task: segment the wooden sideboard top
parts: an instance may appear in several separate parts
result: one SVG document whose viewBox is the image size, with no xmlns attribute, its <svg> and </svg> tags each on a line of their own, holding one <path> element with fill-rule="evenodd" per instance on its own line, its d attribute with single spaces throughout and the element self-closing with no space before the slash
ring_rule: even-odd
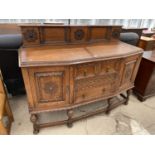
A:
<svg viewBox="0 0 155 155">
<path fill-rule="evenodd" d="M 142 49 L 122 42 L 118 40 L 113 40 L 109 41 L 100 43 L 82 44 L 77 45 L 47 46 L 32 47 L 22 48 L 19 51 L 19 63 L 20 67 L 35 66 L 39 66 L 66 65 L 77 64 L 85 62 L 97 61 L 115 58 L 119 58 L 140 53 L 142 53 Z"/>
</svg>

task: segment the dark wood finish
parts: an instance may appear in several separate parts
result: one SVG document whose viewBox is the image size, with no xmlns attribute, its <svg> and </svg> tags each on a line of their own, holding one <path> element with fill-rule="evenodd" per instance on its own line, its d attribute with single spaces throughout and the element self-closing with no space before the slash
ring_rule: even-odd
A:
<svg viewBox="0 0 155 155">
<path fill-rule="evenodd" d="M 38 47 L 29 47 L 33 44 L 24 44 L 28 47 L 21 48 L 19 52 L 19 64 L 22 69 L 23 76 L 27 92 L 30 112 L 32 118 L 42 112 L 63 110 L 67 110 L 68 119 L 63 121 L 43 124 L 37 124 L 36 118 L 31 120 L 34 125 L 34 133 L 37 133 L 39 128 L 67 123 L 70 128 L 72 125 L 73 121 L 89 116 L 105 110 L 108 114 L 113 107 L 111 101 L 113 97 L 129 90 L 134 87 L 134 81 L 142 55 L 142 49 L 124 43 L 116 39 L 119 35 L 119 27 L 105 26 L 73 26 L 68 27 L 58 26 L 57 31 L 55 26 L 51 27 L 47 26 L 50 36 L 51 46 L 40 43 Z M 73 114 L 74 108 L 102 100 L 108 100 L 108 105 L 106 109 L 91 113 L 75 118 Z M 63 29 L 67 29 L 65 37 L 69 44 L 66 44 L 61 32 L 61 36 L 56 33 Z M 127 102 L 129 98 L 129 93 L 127 93 L 127 97 L 125 97 L 123 103 Z M 24 27 L 24 32 L 26 32 L 29 27 Z M 58 45 L 58 41 L 62 43 Z M 48 37 L 46 35 L 45 41 Z M 52 31 L 54 27 L 55 31 Z M 69 36 L 67 35 L 69 30 Z"/>
<path fill-rule="evenodd" d="M 155 95 L 155 51 L 145 51 L 142 60 L 140 64 L 139 70 L 135 81 L 135 86 L 134 91 L 140 101 L 144 101 L 148 98 Z"/>
</svg>

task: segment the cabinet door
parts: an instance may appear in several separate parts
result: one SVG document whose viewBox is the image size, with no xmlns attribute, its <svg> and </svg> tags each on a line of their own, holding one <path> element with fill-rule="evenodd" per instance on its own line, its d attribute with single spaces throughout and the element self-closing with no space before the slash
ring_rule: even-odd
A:
<svg viewBox="0 0 155 155">
<path fill-rule="evenodd" d="M 42 67 L 40 68 L 31 68 L 29 71 L 30 77 L 30 81 L 32 88 L 35 102 L 35 106 L 36 108 L 41 107 L 45 108 L 46 107 L 50 107 L 57 108 L 62 107 L 65 105 L 69 104 L 69 69 L 66 67 Z"/>
<path fill-rule="evenodd" d="M 134 85 L 135 78 L 137 74 L 138 69 L 141 58 L 141 55 L 135 55 L 124 59 L 122 68 L 121 88 L 125 88 L 123 89 L 127 88 L 135 86 Z"/>
</svg>

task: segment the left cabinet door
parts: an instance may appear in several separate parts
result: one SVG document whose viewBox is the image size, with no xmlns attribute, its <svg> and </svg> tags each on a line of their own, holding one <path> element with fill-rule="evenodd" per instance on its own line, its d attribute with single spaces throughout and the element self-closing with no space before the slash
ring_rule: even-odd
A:
<svg viewBox="0 0 155 155">
<path fill-rule="evenodd" d="M 30 68 L 29 71 L 30 83 L 34 100 L 35 108 L 59 108 L 66 106 L 69 104 L 69 68 L 67 67 L 33 67 L 35 68 Z"/>
</svg>

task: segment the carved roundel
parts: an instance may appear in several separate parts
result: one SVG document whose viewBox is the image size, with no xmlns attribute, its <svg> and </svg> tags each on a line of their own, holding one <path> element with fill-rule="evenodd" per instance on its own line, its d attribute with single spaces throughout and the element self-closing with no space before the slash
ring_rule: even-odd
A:
<svg viewBox="0 0 155 155">
<path fill-rule="evenodd" d="M 33 29 L 31 29 L 27 30 L 24 34 L 24 38 L 25 36 L 26 41 L 31 42 L 33 42 L 37 40 L 38 38 L 37 32 Z"/>
<path fill-rule="evenodd" d="M 83 30 L 82 29 L 78 29 L 80 30 L 76 30 L 74 33 L 76 41 L 77 40 L 82 40 L 84 38 L 84 34 L 85 34 Z"/>
<path fill-rule="evenodd" d="M 45 93 L 50 94 L 55 94 L 53 93 L 57 92 L 58 87 L 56 83 L 51 82 L 47 82 L 46 84 L 45 82 L 44 89 Z"/>
<path fill-rule="evenodd" d="M 114 31 L 113 29 L 112 36 L 115 38 L 119 38 L 120 34 L 120 30 L 119 29 L 115 29 Z"/>
</svg>

